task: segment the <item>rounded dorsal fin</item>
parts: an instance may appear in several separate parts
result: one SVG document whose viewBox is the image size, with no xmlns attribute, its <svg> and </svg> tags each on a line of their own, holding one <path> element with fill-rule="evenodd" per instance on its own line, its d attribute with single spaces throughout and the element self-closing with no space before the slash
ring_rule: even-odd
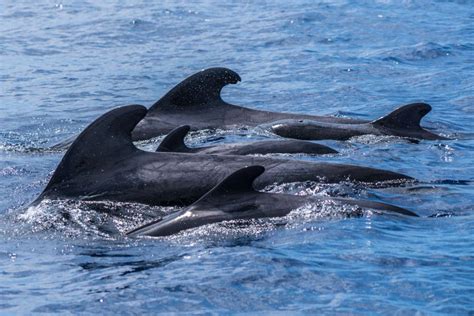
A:
<svg viewBox="0 0 474 316">
<path fill-rule="evenodd" d="M 194 205 L 201 203 L 206 202 L 220 196 L 233 193 L 256 193 L 255 189 L 253 188 L 253 184 L 254 180 L 262 174 L 265 170 L 264 166 L 257 165 L 245 167 L 234 172 L 228 176 L 193 204 Z"/>
<path fill-rule="evenodd" d="M 372 122 L 371 124 L 378 126 L 390 128 L 398 128 L 411 130 L 416 129 L 421 129 L 420 123 L 422 118 L 432 110 L 431 105 L 424 103 L 414 103 L 402 106 L 385 116 Z"/>
<path fill-rule="evenodd" d="M 190 129 L 190 125 L 184 125 L 176 128 L 166 135 L 166 137 L 162 140 L 160 144 L 156 150 L 156 152 L 188 152 L 189 148 L 185 145 L 184 140 Z"/>
<path fill-rule="evenodd" d="M 209 68 L 192 75 L 184 80 L 173 88 L 164 96 L 149 108 L 151 111 L 158 108 L 192 106 L 209 104 L 218 101 L 223 102 L 220 95 L 222 88 L 229 84 L 234 84 L 242 80 L 236 72 L 226 68 Z"/>
<path fill-rule="evenodd" d="M 82 172 L 86 172 L 114 159 L 119 159 L 126 155 L 138 150 L 134 145 L 131 138 L 131 133 L 133 129 L 146 114 L 147 110 L 144 106 L 138 105 L 130 105 L 114 109 L 104 114 L 89 125 L 75 140 L 69 148 L 55 171 L 45 190 L 46 191 L 54 185 L 62 182 Z"/>
</svg>

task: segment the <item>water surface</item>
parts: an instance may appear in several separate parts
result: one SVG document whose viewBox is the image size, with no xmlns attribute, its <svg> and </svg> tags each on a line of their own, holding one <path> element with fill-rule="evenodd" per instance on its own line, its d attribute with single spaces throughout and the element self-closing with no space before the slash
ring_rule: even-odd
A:
<svg viewBox="0 0 474 316">
<path fill-rule="evenodd" d="M 120 313 L 266 311 L 293 311 L 353 314 L 368 312 L 379 314 L 466 314 L 474 312 L 474 170 L 473 163 L 474 143 L 474 7 L 470 1 L 299 1 L 250 2 L 201 0 L 190 4 L 184 1 L 37 2 L 21 1 L 0 4 L 0 217 L 0 313 Z M 122 204 L 90 205 L 86 203 L 46 201 L 35 209 L 26 207 L 41 192 L 64 153 L 44 149 L 79 132 L 91 121 L 109 109 L 126 104 L 150 105 L 177 83 L 197 70 L 222 65 L 238 72 L 244 81 L 223 89 L 224 100 L 257 109 L 373 119 L 382 116 L 401 104 L 422 101 L 434 107 L 422 124 L 453 140 L 410 143 L 398 138 L 365 136 L 345 142 L 324 142 L 342 152 L 338 155 L 323 157 L 291 157 L 295 159 L 347 162 L 403 172 L 422 181 L 415 185 L 379 189 L 348 183 L 333 185 L 310 184 L 277 186 L 268 190 L 280 192 L 358 197 L 380 200 L 408 208 L 423 216 L 415 219 L 367 214 L 359 218 L 336 217 L 337 209 L 319 215 L 316 209 L 300 209 L 284 219 L 209 225 L 175 236 L 156 240 L 124 238 L 120 233 L 136 224 L 175 210 Z M 218 130 L 218 136 L 203 131 L 188 140 L 195 145 L 267 138 L 249 131 L 237 136 Z M 150 150 L 157 144 L 153 142 L 140 145 Z"/>
</svg>

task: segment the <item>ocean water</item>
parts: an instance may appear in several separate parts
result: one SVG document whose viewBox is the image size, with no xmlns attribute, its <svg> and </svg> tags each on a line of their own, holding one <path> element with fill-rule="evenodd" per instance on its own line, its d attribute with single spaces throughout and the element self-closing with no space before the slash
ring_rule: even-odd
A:
<svg viewBox="0 0 474 316">
<path fill-rule="evenodd" d="M 335 1 L 164 1 L 1 1 L 0 6 L 0 314 L 58 313 L 153 314 L 160 312 L 211 313 L 244 312 L 291 312 L 341 314 L 473 314 L 474 310 L 474 5 L 473 1 Z M 411 143 L 399 138 L 364 136 L 346 142 L 324 141 L 342 153 L 323 157 L 295 156 L 288 158 L 352 163 L 398 171 L 420 179 L 419 183 L 395 187 L 371 187 L 350 183 L 330 185 L 307 183 L 270 187 L 269 191 L 374 199 L 409 208 L 423 217 L 413 218 L 369 214 L 356 218 L 337 217 L 338 209 L 303 208 L 284 218 L 209 225 L 167 238 L 135 239 L 123 237 L 124 230 L 177 209 L 108 203 L 93 205 L 71 201 L 47 201 L 34 208 L 27 206 L 41 192 L 64 153 L 47 149 L 52 145 L 79 132 L 99 115 L 116 106 L 135 103 L 149 106 L 185 77 L 202 69 L 217 66 L 229 67 L 240 74 L 243 82 L 224 88 L 223 96 L 228 102 L 259 109 L 372 119 L 382 116 L 402 104 L 419 101 L 430 103 L 434 109 L 423 121 L 423 125 L 452 140 Z M 269 138 L 253 130 L 198 132 L 187 140 L 195 145 Z M 158 139 L 138 144 L 147 150 L 157 145 Z M 102 229 L 112 222 L 115 232 Z"/>
</svg>

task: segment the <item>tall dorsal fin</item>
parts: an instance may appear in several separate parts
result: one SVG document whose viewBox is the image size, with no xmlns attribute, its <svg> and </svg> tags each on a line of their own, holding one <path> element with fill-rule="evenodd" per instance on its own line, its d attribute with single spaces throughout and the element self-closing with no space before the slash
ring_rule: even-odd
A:
<svg viewBox="0 0 474 316">
<path fill-rule="evenodd" d="M 371 124 L 378 126 L 389 128 L 401 128 L 409 130 L 421 129 L 420 122 L 423 117 L 431 111 L 431 105 L 424 103 L 413 103 L 406 105 L 402 106 L 385 116 L 372 122 Z"/>
<path fill-rule="evenodd" d="M 261 175 L 265 170 L 264 166 L 255 165 L 251 166 L 245 167 L 234 172 L 228 176 L 207 193 L 204 195 L 197 201 L 193 205 L 201 203 L 206 202 L 222 195 L 233 193 L 249 193 L 256 192 L 253 187 L 253 183 L 255 179 Z"/>
<path fill-rule="evenodd" d="M 83 172 L 87 172 L 110 160 L 122 157 L 138 150 L 134 145 L 131 138 L 131 133 L 136 124 L 146 115 L 147 110 L 144 106 L 138 105 L 130 105 L 114 109 L 104 114 L 93 122 L 79 135 L 68 149 L 53 175 L 46 188 L 45 191 L 52 187 L 52 186 Z"/>
<path fill-rule="evenodd" d="M 162 140 L 160 144 L 156 150 L 156 152 L 188 152 L 190 148 L 185 145 L 184 140 L 185 137 L 188 133 L 190 129 L 190 125 L 184 125 L 174 129 Z"/>
<path fill-rule="evenodd" d="M 181 107 L 208 104 L 217 101 L 223 102 L 220 95 L 222 88 L 229 84 L 235 84 L 241 80 L 240 76 L 235 72 L 226 68 L 209 68 L 192 75 L 184 80 L 172 89 L 164 96 L 149 108 L 151 111 L 158 108 L 175 107 Z"/>
</svg>

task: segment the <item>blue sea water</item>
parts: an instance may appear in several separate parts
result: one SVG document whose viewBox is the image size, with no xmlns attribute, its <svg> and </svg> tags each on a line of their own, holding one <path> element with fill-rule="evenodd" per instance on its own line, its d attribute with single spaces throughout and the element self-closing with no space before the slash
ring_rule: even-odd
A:
<svg viewBox="0 0 474 316">
<path fill-rule="evenodd" d="M 340 314 L 474 314 L 474 2 L 468 1 L 348 1 L 162 1 L 0 1 L 0 314 L 58 313 L 151 314 L 159 312 L 213 313 L 242 312 L 290 312 Z M 120 233 L 171 209 L 107 203 L 103 209 L 83 203 L 46 201 L 38 207 L 28 208 L 28 204 L 41 192 L 64 153 L 47 147 L 76 134 L 109 108 L 132 103 L 150 105 L 177 83 L 197 70 L 222 65 L 240 73 L 243 82 L 224 88 L 223 98 L 231 103 L 259 109 L 373 119 L 385 114 L 399 105 L 417 101 L 429 102 L 434 108 L 422 124 L 453 140 L 410 142 L 391 137 L 362 136 L 346 142 L 325 141 L 342 153 L 325 157 L 290 157 L 294 159 L 346 162 L 398 171 L 419 179 L 420 183 L 397 187 L 369 188 L 360 184 L 290 184 L 267 189 L 280 192 L 369 198 L 396 204 L 420 213 L 421 219 L 369 214 L 359 218 L 336 217 L 337 210 L 299 209 L 283 219 L 210 225 L 167 238 L 134 240 L 100 228 L 111 221 Z M 225 131 L 195 133 L 188 141 L 194 145 L 269 137 L 250 130 L 237 136 Z M 152 150 L 159 139 L 138 145 Z"/>
</svg>

